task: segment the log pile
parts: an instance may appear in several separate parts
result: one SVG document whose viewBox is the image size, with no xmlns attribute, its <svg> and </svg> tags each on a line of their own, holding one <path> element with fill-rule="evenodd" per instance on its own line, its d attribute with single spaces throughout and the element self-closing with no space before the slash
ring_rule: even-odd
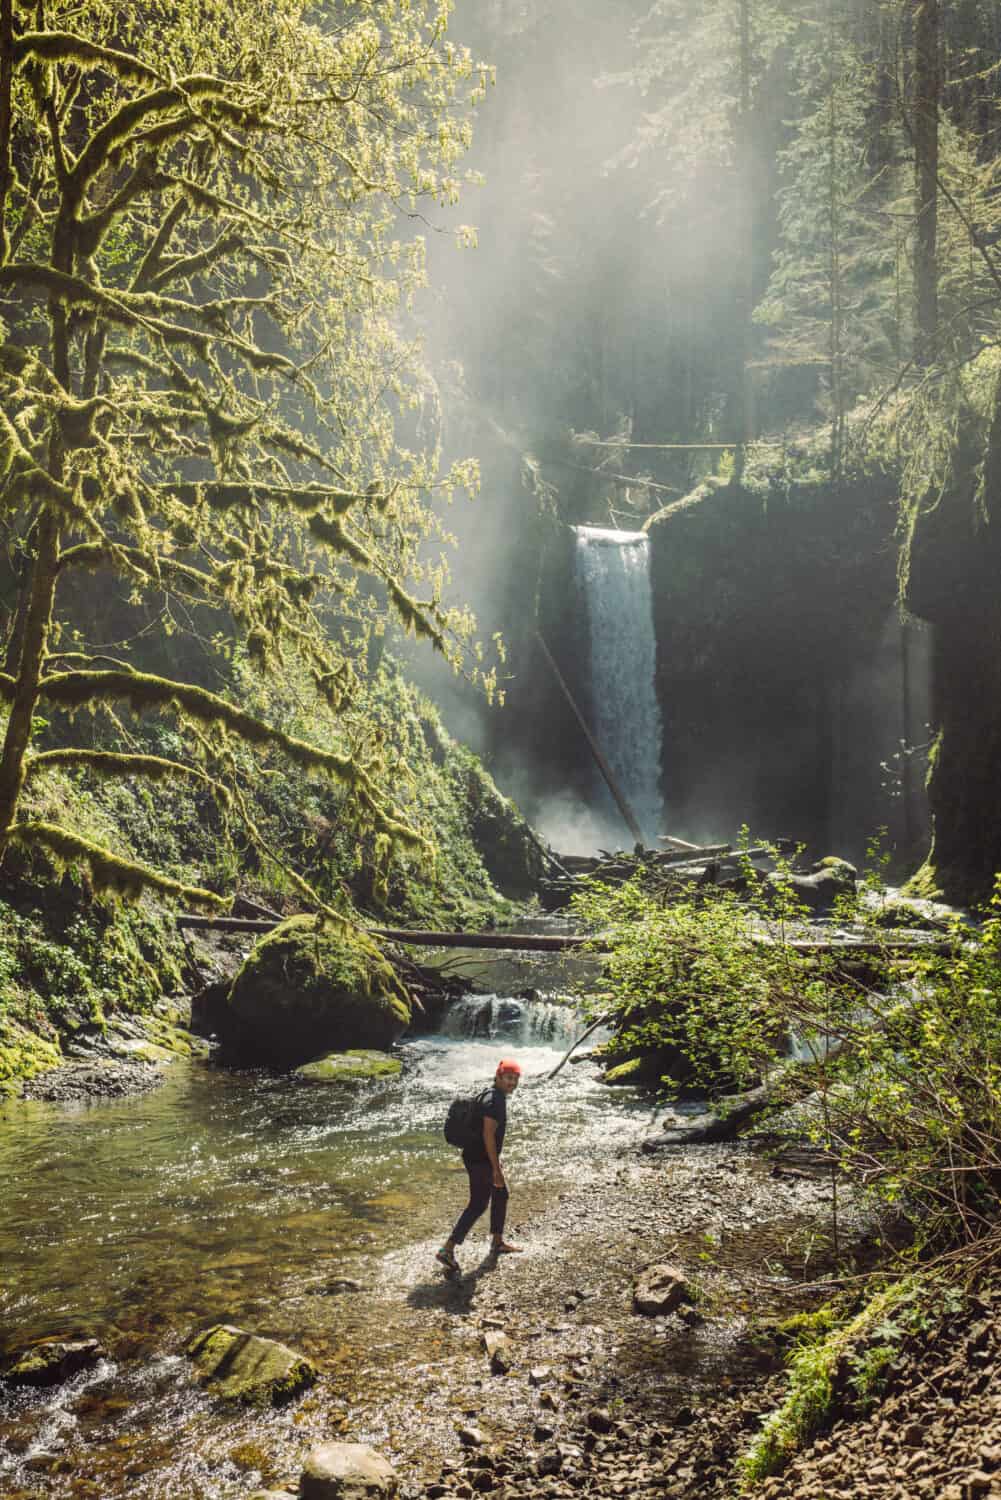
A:
<svg viewBox="0 0 1001 1500">
<path fill-rule="evenodd" d="M 791 852 L 791 841 L 779 839 L 774 847 L 762 846 L 735 850 L 731 844 L 698 846 L 671 839 L 669 849 L 659 850 L 637 847 L 633 852 L 600 850 L 596 856 L 558 855 L 558 861 L 567 874 L 545 881 L 540 889 L 540 902 L 546 911 L 556 911 L 568 906 L 575 891 L 582 889 L 588 880 L 596 880 L 609 885 L 623 884 L 643 871 L 645 886 L 666 895 L 673 889 L 680 891 L 691 887 L 723 884 L 739 878 L 743 861 L 769 859 L 777 848 L 782 853 Z"/>
</svg>

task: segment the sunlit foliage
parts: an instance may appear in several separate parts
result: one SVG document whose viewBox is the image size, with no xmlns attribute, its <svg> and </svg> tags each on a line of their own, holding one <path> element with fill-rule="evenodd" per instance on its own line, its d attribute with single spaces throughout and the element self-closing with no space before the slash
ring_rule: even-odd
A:
<svg viewBox="0 0 1001 1500">
<path fill-rule="evenodd" d="M 71 835 L 16 825 L 37 705 L 121 703 L 136 711 L 171 709 L 193 725 L 204 755 L 230 737 L 285 747 L 299 763 L 337 778 L 350 790 L 358 820 L 393 844 L 421 845 L 367 770 L 362 746 L 337 750 L 296 741 L 199 686 L 135 669 L 120 653 L 110 662 L 73 637 L 61 610 L 62 591 L 85 569 L 140 608 L 152 597 L 181 601 L 226 655 L 236 634 L 260 669 L 281 671 L 290 651 L 307 664 L 334 717 L 351 700 L 359 657 L 390 614 L 459 664 L 473 622 L 442 602 L 445 573 L 432 494 L 476 485 L 471 465 L 440 475 L 435 451 L 418 446 L 413 351 L 401 333 L 411 298 L 424 282 L 423 241 L 413 225 L 456 198 L 471 109 L 487 78 L 446 36 L 447 0 L 350 0 L 316 8 L 296 1 L 50 4 L 13 8 L 0 100 L 14 121 L 0 160 L 0 516 L 20 578 L 0 692 L 10 704 L 0 774 L 0 843 L 37 841 L 69 856 Z M 114 874 L 94 856 L 103 883 L 134 885 L 134 870 Z M 151 768 L 123 757 L 114 770 L 142 776 Z"/>
</svg>

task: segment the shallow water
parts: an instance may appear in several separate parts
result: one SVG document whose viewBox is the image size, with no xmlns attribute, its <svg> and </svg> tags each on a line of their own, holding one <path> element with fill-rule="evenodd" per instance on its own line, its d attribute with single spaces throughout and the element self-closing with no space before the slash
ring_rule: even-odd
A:
<svg viewBox="0 0 1001 1500">
<path fill-rule="evenodd" d="M 511 1103 L 505 1161 L 518 1217 L 553 1201 L 562 1186 L 649 1128 L 649 1107 L 626 1092 L 603 1089 L 589 1066 L 567 1066 L 554 1081 L 539 1086 L 583 1025 L 569 1008 L 543 1000 L 530 1003 L 480 996 L 458 1004 L 440 1034 L 402 1044 L 403 1076 L 354 1094 L 288 1079 L 177 1062 L 160 1090 L 142 1097 L 82 1106 L 8 1102 L 0 1111 L 0 1356 L 32 1338 L 87 1333 L 105 1341 L 110 1359 L 55 1391 L 0 1396 L 0 1491 L 6 1500 L 30 1496 L 169 1497 L 173 1500 L 233 1500 L 292 1467 L 306 1446 L 347 1424 L 353 1436 L 406 1448 L 409 1440 L 379 1412 L 400 1409 L 399 1374 L 422 1356 L 431 1367 L 443 1353 L 441 1331 L 421 1315 L 434 1278 L 432 1255 L 464 1200 L 465 1178 L 456 1154 L 442 1142 L 441 1125 L 450 1097 L 488 1082 L 501 1055 L 519 1056 L 526 1075 Z M 195 1331 L 213 1321 L 233 1322 L 306 1351 L 324 1370 L 320 1387 L 290 1412 L 233 1413 L 193 1388 L 183 1346 Z M 337 1288 L 340 1277 L 362 1282 L 360 1293 Z M 417 1400 L 405 1421 L 422 1422 Z"/>
</svg>

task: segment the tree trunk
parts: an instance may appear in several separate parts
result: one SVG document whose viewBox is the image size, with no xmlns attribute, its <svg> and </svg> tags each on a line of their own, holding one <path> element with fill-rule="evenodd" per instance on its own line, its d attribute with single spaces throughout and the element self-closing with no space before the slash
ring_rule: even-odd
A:
<svg viewBox="0 0 1001 1500">
<path fill-rule="evenodd" d="M 24 776 L 24 762 L 32 731 L 32 722 L 37 704 L 57 579 L 60 524 L 54 511 L 47 509 L 41 517 L 36 534 L 36 552 L 33 569 L 30 601 L 26 615 L 14 696 L 0 760 L 0 852 L 5 846 L 7 832 L 14 822 Z"/>
<path fill-rule="evenodd" d="M 738 410 L 735 436 L 737 444 L 734 478 L 738 483 L 744 471 L 746 444 L 754 438 L 754 403 L 750 362 L 751 346 L 751 319 L 753 308 L 753 256 L 752 137 L 750 92 L 751 52 L 749 0 L 738 0 L 739 74 L 739 111 L 736 123 L 736 139 L 738 246 L 737 328 L 738 350 Z"/>
<path fill-rule="evenodd" d="M 0 0 L 0 264 L 7 262 L 9 251 L 9 240 L 7 230 L 7 201 L 12 175 L 11 147 L 13 59 L 13 0 Z"/>
<path fill-rule="evenodd" d="M 938 112 L 941 83 L 939 53 L 939 0 L 912 0 L 914 7 L 914 85 L 913 134 L 915 154 L 915 331 L 914 358 L 919 365 L 928 366 L 935 358 L 938 327 L 937 210 L 939 158 Z"/>
</svg>

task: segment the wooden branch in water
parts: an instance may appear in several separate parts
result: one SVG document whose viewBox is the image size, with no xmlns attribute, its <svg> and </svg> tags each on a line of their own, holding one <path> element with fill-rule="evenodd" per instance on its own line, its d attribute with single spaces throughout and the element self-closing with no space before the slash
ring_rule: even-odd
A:
<svg viewBox="0 0 1001 1500">
<path fill-rule="evenodd" d="M 588 1027 L 581 1035 L 577 1037 L 558 1064 L 553 1068 L 551 1072 L 545 1075 L 543 1081 L 549 1081 L 557 1075 L 565 1065 L 572 1054 L 583 1041 L 602 1025 L 608 1023 L 617 1013 L 613 1010 L 603 1014 Z"/>
</svg>

